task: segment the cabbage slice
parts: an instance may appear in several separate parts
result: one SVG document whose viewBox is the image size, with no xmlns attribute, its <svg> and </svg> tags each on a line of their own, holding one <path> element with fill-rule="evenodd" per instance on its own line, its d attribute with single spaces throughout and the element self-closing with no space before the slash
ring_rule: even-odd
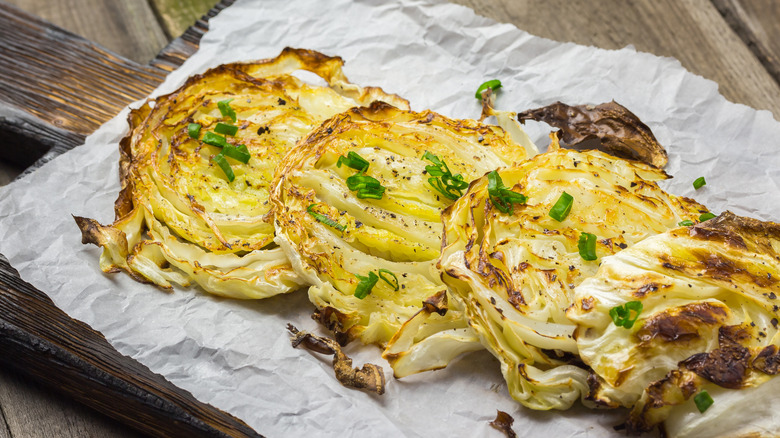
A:
<svg viewBox="0 0 780 438">
<path fill-rule="evenodd" d="M 175 284 L 185 286 L 195 283 L 208 292 L 235 298 L 263 298 L 298 289 L 302 284 L 283 251 L 274 245 L 274 226 L 268 218 L 271 180 L 282 158 L 300 139 L 326 119 L 349 108 L 383 100 L 407 108 L 406 100 L 376 88 L 362 88 L 349 83 L 341 70 L 344 61 L 312 51 L 287 48 L 276 58 L 261 61 L 223 65 L 191 78 L 175 92 L 147 102 L 129 114 L 130 132 L 121 142 L 120 171 L 122 189 L 116 203 L 116 221 L 106 227 L 91 219 L 77 218 L 84 240 L 103 247 L 100 265 L 104 272 L 124 270 L 135 279 L 169 289 Z M 230 145 L 245 145 L 251 156 L 247 163 L 227 158 L 236 179 L 229 181 L 225 173 L 212 159 L 222 148 L 202 142 L 206 133 L 213 134 L 218 123 L 234 125 L 238 132 L 224 137 Z M 323 78 L 329 86 L 310 85 L 291 74 L 299 70 L 307 70 Z M 198 138 L 191 138 L 189 124 L 200 125 Z M 220 102 L 235 112 L 235 121 L 220 108 Z"/>
<path fill-rule="evenodd" d="M 337 333 L 343 342 L 358 338 L 363 342 L 385 345 L 406 321 L 425 308 L 424 301 L 447 291 L 436 265 L 440 253 L 442 230 L 440 211 L 453 202 L 436 189 L 429 180 L 433 177 L 426 168 L 433 162 L 424 158 L 427 152 L 445 163 L 453 176 L 461 175 L 466 183 L 493 169 L 523 161 L 528 155 L 503 129 L 469 120 L 453 120 L 430 111 L 413 112 L 378 103 L 366 108 L 356 108 L 332 118 L 310 134 L 285 159 L 277 174 L 279 182 L 272 195 L 278 243 L 292 261 L 296 272 L 310 284 L 309 297 L 317 308 L 316 318 Z M 361 276 L 380 273 L 380 269 L 390 271 L 398 280 L 399 290 L 380 280 L 363 300 L 355 296 Z M 362 198 L 346 182 L 357 175 L 374 178 L 385 190 L 380 199 Z M 441 341 L 458 348 L 481 348 L 462 318 L 457 318 L 458 335 Z M 369 162 L 368 169 L 360 170 L 339 163 L 340 157 L 348 157 L 351 152 Z"/>
<path fill-rule="evenodd" d="M 778 383 L 773 377 L 780 371 L 780 311 L 780 225 L 737 216 L 728 211 L 716 218 L 690 227 L 677 228 L 650 238 L 612 257 L 605 258 L 596 276 L 586 280 L 576 289 L 575 304 L 567 314 L 577 325 L 577 342 L 581 357 L 594 371 L 592 400 L 605 405 L 632 407 L 627 426 L 630 432 L 647 431 L 666 420 L 666 431 L 671 436 L 775 436 L 779 426 L 775 414 L 769 415 L 762 405 L 771 405 Z M 630 301 L 640 301 L 644 308 L 631 329 L 616 326 L 609 315 L 609 309 Z M 702 390 L 707 390 L 715 402 L 706 412 L 699 413 L 693 400 Z"/>
<path fill-rule="evenodd" d="M 439 264 L 445 274 L 443 278 L 485 347 L 501 361 L 502 370 L 513 398 L 533 409 L 565 409 L 588 392 L 588 373 L 577 359 L 578 348 L 574 335 L 575 326 L 566 316 L 566 309 L 572 304 L 575 286 L 596 273 L 599 261 L 585 261 L 578 252 L 579 237 L 585 232 L 597 235 L 596 253 L 600 259 L 675 226 L 680 220 L 694 220 L 707 209 L 693 201 L 667 194 L 653 182 L 668 177 L 663 171 L 641 163 L 618 159 L 597 151 L 580 152 L 560 149 L 555 141 L 547 152 L 499 172 L 505 186 L 528 197 L 526 205 L 515 205 L 511 214 L 500 213 L 489 200 L 488 178 L 484 177 L 472 183 L 467 193 L 443 213 L 444 233 L 442 253 Z M 549 211 L 564 191 L 575 198 L 570 214 L 561 222 L 549 217 Z M 434 350 L 424 346 L 433 336 L 419 338 L 409 349 Z"/>
</svg>

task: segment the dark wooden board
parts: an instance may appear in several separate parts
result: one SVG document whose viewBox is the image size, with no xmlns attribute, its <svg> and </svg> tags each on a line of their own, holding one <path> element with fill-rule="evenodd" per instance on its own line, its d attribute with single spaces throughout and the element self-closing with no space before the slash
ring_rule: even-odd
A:
<svg viewBox="0 0 780 438">
<path fill-rule="evenodd" d="M 56 154 L 81 144 L 84 137 L 130 102 L 145 96 L 163 80 L 168 71 L 179 65 L 197 49 L 200 38 L 207 29 L 207 20 L 232 2 L 226 0 L 165 49 L 153 65 L 145 66 L 130 61 L 64 30 L 56 28 L 13 7 L 0 3 L 0 45 L 5 61 L 0 67 L 0 92 L 4 116 L 0 117 L 0 141 L 9 146 L 0 150 L 1 158 L 25 167 L 45 153 Z M 76 400 L 150 435 L 169 436 L 255 437 L 259 435 L 241 421 L 209 405 L 204 404 L 137 362 L 120 354 L 97 332 L 59 310 L 47 296 L 19 278 L 18 274 L 4 259 L 0 259 L 0 363 L 68 394 Z"/>
</svg>

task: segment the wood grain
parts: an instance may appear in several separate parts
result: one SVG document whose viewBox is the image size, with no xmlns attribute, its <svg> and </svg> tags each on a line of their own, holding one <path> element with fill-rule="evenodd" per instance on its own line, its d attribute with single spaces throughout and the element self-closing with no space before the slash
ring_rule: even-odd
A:
<svg viewBox="0 0 780 438">
<path fill-rule="evenodd" d="M 83 323 L 72 319 L 54 305 L 47 296 L 13 274 L 14 270 L 4 260 L 0 260 L 0 349 L 3 353 L 0 360 L 3 365 L 34 376 L 41 382 L 68 394 L 78 401 L 123 422 L 140 431 L 158 436 L 172 436 L 255 437 L 260 436 L 241 421 L 221 411 L 197 401 L 191 394 L 178 388 L 136 361 L 117 353 L 102 335 Z"/>
<path fill-rule="evenodd" d="M 55 25 L 91 41 L 99 41 L 102 46 L 119 55 L 142 64 L 149 62 L 168 43 L 169 39 L 159 24 L 147 0 L 4 0 Z"/>
<path fill-rule="evenodd" d="M 141 438 L 143 435 L 120 423 L 98 414 L 93 410 L 70 400 L 65 400 L 58 394 L 13 372 L 5 372 L 0 375 L 0 406 L 6 417 L 6 423 L 0 422 L 0 438 L 8 437 L 19 438 L 60 438 L 69 436 L 84 438 L 102 438 L 106 437 L 123 438 Z"/>
<path fill-rule="evenodd" d="M 780 84 L 780 3 L 776 0 L 751 0 L 747 1 L 727 0 L 712 0 L 715 6 L 727 22 L 759 60 L 776 82 Z"/>
<path fill-rule="evenodd" d="M 222 0 L 209 10 L 193 24 L 179 37 L 174 40 L 159 53 L 155 59 L 150 62 L 150 66 L 166 72 L 170 72 L 179 66 L 190 56 L 197 50 L 200 39 L 208 30 L 208 20 L 219 13 L 223 9 L 233 4 L 235 0 Z"/>
<path fill-rule="evenodd" d="M 780 86 L 727 23 L 709 0 L 647 0 L 627 2 L 623 0 L 454 0 L 453 2 L 472 7 L 477 13 L 502 22 L 507 22 L 536 35 L 560 41 L 568 41 L 610 49 L 618 49 L 631 44 L 641 51 L 677 58 L 688 70 L 717 82 L 721 93 L 729 100 L 756 108 L 770 110 L 780 121 Z M 775 15 L 766 19 L 778 21 Z"/>
<path fill-rule="evenodd" d="M 3 116 L 0 120 L 4 126 L 3 141 L 20 147 L 0 148 L 0 159 L 26 168 L 48 149 L 57 146 L 69 147 L 82 142 L 84 137 L 121 110 L 128 103 L 148 94 L 164 77 L 164 73 L 157 69 L 139 65 L 88 42 L 84 39 L 34 18 L 11 6 L 0 3 L 0 19 L 5 24 L 0 29 L 0 54 L 4 61 L 0 66 L 0 95 L 4 104 Z M 40 127 L 40 144 L 36 146 L 36 136 L 30 132 Z"/>
<path fill-rule="evenodd" d="M 216 0 L 150 0 L 150 3 L 161 25 L 163 30 L 170 39 L 172 39 L 181 35 L 202 16 L 215 6 L 219 2 Z"/>
</svg>

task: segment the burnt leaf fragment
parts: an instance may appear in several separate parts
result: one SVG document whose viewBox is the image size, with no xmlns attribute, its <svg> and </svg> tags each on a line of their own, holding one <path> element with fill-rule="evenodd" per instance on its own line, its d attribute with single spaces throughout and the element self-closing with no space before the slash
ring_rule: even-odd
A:
<svg viewBox="0 0 780 438">
<path fill-rule="evenodd" d="M 495 419 L 489 423 L 494 428 L 504 433 L 506 437 L 511 438 L 516 438 L 516 434 L 511 427 L 514 422 L 513 417 L 507 413 L 503 411 L 497 410 L 497 414 Z"/>
<path fill-rule="evenodd" d="M 556 132 L 564 147 L 580 150 L 597 149 L 617 157 L 636 160 L 661 168 L 667 164 L 668 159 L 666 151 L 658 142 L 648 126 L 641 122 L 637 116 L 615 101 L 594 106 L 590 105 L 572 106 L 559 102 L 547 106 L 518 113 L 518 119 L 522 124 L 527 120 L 541 121 L 561 130 Z"/>
<path fill-rule="evenodd" d="M 333 339 L 318 336 L 304 331 L 299 331 L 293 324 L 288 324 L 287 329 L 292 334 L 291 343 L 294 348 L 301 346 L 311 351 L 323 354 L 333 355 L 333 366 L 336 378 L 344 387 L 366 390 L 381 395 L 385 390 L 385 380 L 383 371 L 381 367 L 373 364 L 366 364 L 360 369 L 352 367 L 352 359 L 342 352 L 341 346 Z"/>
</svg>

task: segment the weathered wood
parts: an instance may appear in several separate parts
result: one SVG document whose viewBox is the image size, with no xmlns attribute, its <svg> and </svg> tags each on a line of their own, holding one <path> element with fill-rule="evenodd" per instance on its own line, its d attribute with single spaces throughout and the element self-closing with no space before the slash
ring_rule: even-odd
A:
<svg viewBox="0 0 780 438">
<path fill-rule="evenodd" d="M 218 3 L 204 15 L 193 24 L 179 37 L 174 40 L 160 52 L 156 58 L 150 62 L 151 66 L 158 68 L 164 71 L 169 72 L 180 66 L 183 62 L 197 50 L 201 38 L 208 30 L 208 20 L 219 13 L 220 11 L 234 3 L 234 0 L 223 0 Z"/>
<path fill-rule="evenodd" d="M 0 352 L 0 363 L 35 377 L 39 381 L 67 393 L 80 402 L 150 435 L 169 436 L 255 437 L 259 435 L 241 421 L 208 405 L 199 402 L 189 393 L 178 388 L 137 362 L 116 352 L 103 336 L 85 324 L 74 320 L 55 306 L 47 296 L 19 278 L 7 262 L 0 260 Z"/>
<path fill-rule="evenodd" d="M 128 103 L 147 95 L 166 75 L 158 69 L 139 65 L 95 45 L 71 33 L 34 18 L 14 7 L 0 3 L 0 42 L 0 55 L 4 61 L 0 66 L 0 94 L 3 104 L 0 120 L 0 140 L 5 147 L 0 148 L 0 159 L 22 166 L 28 166 L 54 145 L 60 145 L 66 149 L 82 142 L 84 137 L 118 112 Z M 36 142 L 40 137 L 42 145 L 36 148 Z"/>
<path fill-rule="evenodd" d="M 170 40 L 158 23 L 153 10 L 147 0 L 5 0 L 23 10 L 57 26 L 91 41 L 99 41 L 100 45 L 113 52 L 141 64 L 149 62 Z"/>
<path fill-rule="evenodd" d="M 727 23 L 709 0 L 645 0 L 628 2 L 621 0 L 453 0 L 453 2 L 472 7 L 477 13 L 499 21 L 511 23 L 533 34 L 560 41 L 568 41 L 616 50 L 632 43 L 638 50 L 677 58 L 688 70 L 718 82 L 721 92 L 727 99 L 753 107 L 772 111 L 776 119 L 780 120 L 780 87 Z M 773 15 L 765 19 L 778 21 L 778 15 Z"/>
<path fill-rule="evenodd" d="M 754 0 L 748 1 L 726 0 L 712 0 L 715 6 L 730 26 L 756 56 L 772 77 L 780 84 L 780 3 L 776 0 Z"/>
<path fill-rule="evenodd" d="M 100 414 L 82 405 L 65 398 L 59 394 L 4 368 L 5 372 L 0 373 L 0 406 L 7 419 L 4 423 L 0 417 L 0 438 L 60 438 L 67 437 L 92 438 L 140 438 L 144 435 L 122 424 Z"/>
<path fill-rule="evenodd" d="M 183 34 L 188 28 L 217 4 L 218 0 L 150 0 L 150 3 L 164 31 L 169 39 L 173 39 Z"/>
</svg>

